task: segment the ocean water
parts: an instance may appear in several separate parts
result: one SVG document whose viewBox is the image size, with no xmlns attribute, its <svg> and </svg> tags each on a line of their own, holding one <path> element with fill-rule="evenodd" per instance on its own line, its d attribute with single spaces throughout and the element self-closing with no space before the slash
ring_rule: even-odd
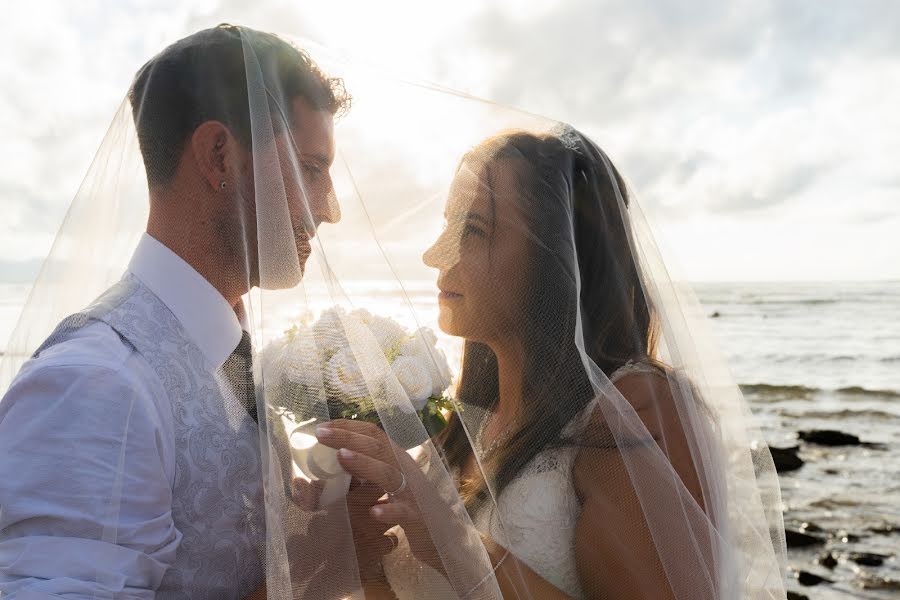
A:
<svg viewBox="0 0 900 600">
<path fill-rule="evenodd" d="M 772 284 L 703 284 L 695 288 L 714 325 L 719 344 L 771 447 L 799 446 L 799 456 L 806 462 L 800 469 L 780 474 L 786 527 L 815 535 L 825 542 L 804 548 L 789 548 L 790 588 L 813 599 L 852 598 L 900 598 L 900 376 L 900 282 L 882 283 Z M 798 430 L 833 429 L 855 435 L 874 446 L 824 447 L 797 441 Z M 852 560 L 854 551 L 887 555 L 882 566 L 859 565 Z M 834 581 L 806 587 L 792 578 L 801 570 Z M 833 568 L 827 567 L 829 555 L 838 561 Z"/>
<path fill-rule="evenodd" d="M 789 550 L 789 588 L 813 599 L 854 598 L 900 598 L 900 326 L 900 282 L 876 283 L 735 283 L 696 284 L 695 291 L 712 321 L 716 338 L 770 445 L 777 447 L 799 446 L 799 456 L 806 462 L 800 469 L 780 475 L 786 527 L 817 536 L 822 544 Z M 27 286 L 0 286 L 0 349 L 5 342 L 27 292 Z M 825 447 L 799 442 L 796 432 L 813 429 L 836 429 L 859 437 L 870 446 Z M 365 292 L 383 307 L 375 312 L 402 320 L 409 310 L 400 304 L 395 289 L 372 282 L 373 289 Z M 433 321 L 437 308 L 432 283 L 407 288 L 409 300 L 426 321 Z M 885 556 L 880 566 L 860 565 L 852 559 L 861 551 Z M 804 587 L 795 577 L 803 571 L 832 581 Z M 831 568 L 823 557 L 831 556 L 837 562 Z M 459 358 L 450 352 L 451 365 Z"/>
<path fill-rule="evenodd" d="M 27 299 L 27 295 L 30 289 L 30 285 L 22 284 L 0 284 L 0 351 L 4 350 L 8 340 L 19 316 L 22 306 Z"/>
</svg>

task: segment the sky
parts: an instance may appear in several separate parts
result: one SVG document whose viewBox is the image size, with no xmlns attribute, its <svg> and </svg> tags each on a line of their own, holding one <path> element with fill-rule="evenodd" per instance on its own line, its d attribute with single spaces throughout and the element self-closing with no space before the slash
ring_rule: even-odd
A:
<svg viewBox="0 0 900 600">
<path fill-rule="evenodd" d="M 6 7 L 7 25 L 1 38 L 0 145 L 0 284 L 31 282 L 137 68 L 167 44 L 195 30 L 225 21 L 298 36 L 387 68 L 404 78 L 428 81 L 567 122 L 592 135 L 630 179 L 668 259 L 690 280 L 744 281 L 900 279 L 900 12 L 900 3 L 892 0 L 777 0 L 485 1 L 275 2 L 155 0 L 89 1 L 49 0 Z"/>
</svg>

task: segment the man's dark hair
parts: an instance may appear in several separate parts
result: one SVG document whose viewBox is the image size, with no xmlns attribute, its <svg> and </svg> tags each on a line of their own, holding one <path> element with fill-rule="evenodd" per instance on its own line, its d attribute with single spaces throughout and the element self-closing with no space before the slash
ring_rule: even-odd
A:
<svg viewBox="0 0 900 600">
<path fill-rule="evenodd" d="M 305 52 L 275 35 L 226 24 L 200 31 L 173 44 L 146 63 L 137 73 L 129 93 L 138 139 L 150 186 L 167 184 L 173 179 L 186 143 L 196 128 L 205 121 L 217 120 L 226 125 L 239 142 L 249 148 L 251 141 L 247 75 L 249 63 L 254 65 L 250 73 L 260 74 L 265 85 L 274 126 L 282 125 L 280 111 L 290 120 L 292 99 L 302 97 L 318 110 L 326 110 L 337 116 L 349 110 L 350 98 L 344 89 L 342 80 L 326 76 Z"/>
</svg>

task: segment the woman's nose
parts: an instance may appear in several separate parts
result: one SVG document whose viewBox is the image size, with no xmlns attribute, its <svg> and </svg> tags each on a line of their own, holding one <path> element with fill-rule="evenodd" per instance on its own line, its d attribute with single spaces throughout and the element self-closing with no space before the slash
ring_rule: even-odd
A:
<svg viewBox="0 0 900 600">
<path fill-rule="evenodd" d="M 424 264 L 429 267 L 434 268 L 439 268 L 436 259 L 436 252 L 437 240 L 423 253 L 422 259 Z"/>
<path fill-rule="evenodd" d="M 424 253 L 422 258 L 425 265 L 429 267 L 444 270 L 448 269 L 456 264 L 459 260 L 459 246 L 458 241 L 453 239 L 445 230 L 438 238 Z"/>
</svg>

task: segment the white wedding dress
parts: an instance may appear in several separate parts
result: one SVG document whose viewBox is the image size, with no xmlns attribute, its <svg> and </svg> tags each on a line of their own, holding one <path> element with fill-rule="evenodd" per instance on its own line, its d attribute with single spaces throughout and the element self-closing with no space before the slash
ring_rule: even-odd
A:
<svg viewBox="0 0 900 600">
<path fill-rule="evenodd" d="M 494 505 L 477 513 L 472 520 L 479 531 L 497 540 L 503 540 L 509 552 L 550 583 L 573 598 L 584 598 L 577 571 L 574 550 L 575 528 L 581 512 L 581 506 L 574 487 L 572 468 L 578 452 L 578 447 L 564 446 L 545 450 L 536 455 L 532 460 L 502 492 Z M 385 574 L 398 600 L 459 598 L 441 575 L 412 556 L 401 528 L 397 528 L 399 546 L 384 558 Z M 610 379 L 614 384 L 628 374 L 645 372 L 659 374 L 659 369 L 649 364 L 630 362 L 614 372 Z M 564 437 L 576 435 L 589 417 L 594 406 L 576 415 L 562 431 Z"/>
</svg>

